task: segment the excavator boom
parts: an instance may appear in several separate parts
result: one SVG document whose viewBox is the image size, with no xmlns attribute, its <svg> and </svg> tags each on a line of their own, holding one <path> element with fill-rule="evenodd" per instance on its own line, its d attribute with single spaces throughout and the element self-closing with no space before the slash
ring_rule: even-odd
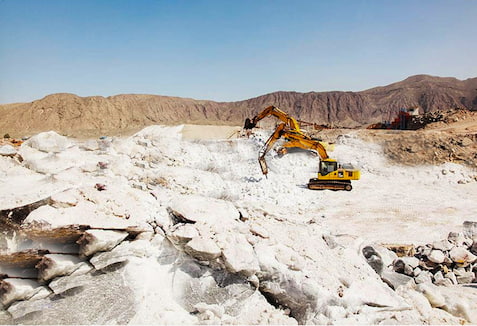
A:
<svg viewBox="0 0 477 326">
<path fill-rule="evenodd" d="M 301 131 L 300 126 L 296 119 L 290 116 L 278 108 L 274 106 L 269 106 L 251 119 L 246 118 L 244 129 L 250 129 L 255 128 L 258 122 L 264 118 L 268 116 L 273 116 L 277 118 L 286 124 L 291 130 L 295 130 L 300 133 Z"/>
</svg>

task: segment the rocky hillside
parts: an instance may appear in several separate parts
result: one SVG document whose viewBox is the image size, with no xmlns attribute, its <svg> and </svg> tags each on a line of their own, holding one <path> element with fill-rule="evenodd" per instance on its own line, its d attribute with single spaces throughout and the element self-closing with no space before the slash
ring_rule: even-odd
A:
<svg viewBox="0 0 477 326">
<path fill-rule="evenodd" d="M 194 123 L 241 125 L 246 117 L 252 116 L 265 107 L 273 104 L 285 110 L 299 119 L 319 123 L 330 123 L 346 127 L 352 127 L 384 120 L 390 120 L 401 107 L 420 106 L 424 112 L 457 108 L 477 110 L 477 78 L 468 79 L 463 81 L 456 79 L 417 75 L 396 83 L 359 92 L 311 92 L 307 93 L 289 92 L 276 92 L 238 102 L 216 102 L 164 96 L 130 94 L 107 97 L 96 96 L 88 97 L 80 97 L 73 94 L 54 94 L 30 103 L 0 105 L 0 133 L 18 137 L 46 130 L 53 130 L 74 136 L 127 133 L 148 125 L 159 124 Z"/>
</svg>

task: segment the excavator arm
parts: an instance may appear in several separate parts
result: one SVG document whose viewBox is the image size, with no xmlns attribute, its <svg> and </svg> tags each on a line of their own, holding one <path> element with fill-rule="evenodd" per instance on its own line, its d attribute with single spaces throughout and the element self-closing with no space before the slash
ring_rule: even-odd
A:
<svg viewBox="0 0 477 326">
<path fill-rule="evenodd" d="M 277 140 L 280 138 L 283 131 L 286 126 L 286 124 L 284 123 L 280 123 L 277 127 L 273 133 L 268 139 L 265 144 L 262 148 L 259 153 L 259 163 L 263 174 L 266 175 L 268 174 L 268 167 L 265 160 L 265 156 L 271 149 Z"/>
<path fill-rule="evenodd" d="M 304 149 L 316 151 L 320 156 L 322 160 L 330 158 L 329 157 L 325 148 L 320 141 L 311 138 L 305 135 L 301 134 L 297 134 L 291 131 L 286 130 L 280 135 L 288 140 L 284 146 L 285 147 L 298 147 Z"/>
<path fill-rule="evenodd" d="M 280 123 L 272 134 L 268 139 L 265 144 L 262 148 L 259 153 L 259 163 L 263 174 L 267 175 L 268 171 L 268 167 L 265 158 L 266 154 L 271 150 L 276 142 L 279 138 L 283 137 L 288 140 L 284 146 L 285 147 L 297 147 L 308 150 L 315 150 L 320 156 L 324 160 L 329 158 L 329 157 L 325 148 L 318 140 L 314 140 L 307 136 L 302 134 L 287 130 L 286 127 L 286 123 Z"/>
<path fill-rule="evenodd" d="M 282 121 L 290 128 L 288 129 L 294 130 L 301 133 L 301 130 L 299 124 L 295 118 L 291 117 L 286 113 L 274 106 L 269 106 L 262 111 L 251 119 L 247 118 L 245 121 L 244 129 L 250 129 L 254 128 L 259 121 L 268 116 L 273 116 Z"/>
</svg>

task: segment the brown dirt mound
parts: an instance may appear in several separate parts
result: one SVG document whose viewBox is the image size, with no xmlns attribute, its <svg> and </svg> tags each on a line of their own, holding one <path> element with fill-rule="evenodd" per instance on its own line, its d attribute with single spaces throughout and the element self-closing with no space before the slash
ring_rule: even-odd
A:
<svg viewBox="0 0 477 326">
<path fill-rule="evenodd" d="M 407 165 L 434 164 L 439 164 L 447 162 L 451 162 L 463 164 L 477 169 L 477 112 L 459 110 L 439 113 L 440 117 L 439 121 L 427 125 L 424 129 L 409 131 L 387 130 L 361 130 L 360 134 L 364 139 L 377 142 L 383 145 L 386 156 L 394 162 Z"/>
</svg>

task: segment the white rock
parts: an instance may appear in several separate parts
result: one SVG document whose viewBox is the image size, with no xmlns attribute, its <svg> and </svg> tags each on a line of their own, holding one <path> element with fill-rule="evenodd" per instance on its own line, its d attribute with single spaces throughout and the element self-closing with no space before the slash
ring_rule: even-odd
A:
<svg viewBox="0 0 477 326">
<path fill-rule="evenodd" d="M 423 283 L 418 285 L 416 289 L 424 295 L 428 300 L 432 307 L 438 308 L 442 307 L 447 304 L 446 303 L 445 297 L 443 296 L 439 290 L 439 288 L 431 283 Z"/>
<path fill-rule="evenodd" d="M 210 224 L 217 223 L 224 223 L 224 220 L 237 219 L 239 218 L 239 212 L 231 202 L 227 201 L 194 195 L 188 196 L 178 196 L 174 198 L 171 204 L 171 208 L 175 211 L 181 214 L 188 219 L 194 221 L 205 221 Z"/>
<path fill-rule="evenodd" d="M 466 249 L 462 247 L 455 247 L 449 252 L 449 256 L 453 262 L 461 264 L 467 265 L 476 261 L 477 260 L 477 256 L 473 255 L 471 252 Z"/>
<path fill-rule="evenodd" d="M 65 137 L 60 135 L 53 131 L 48 132 L 43 132 L 36 135 L 27 140 L 24 144 L 31 147 L 43 152 L 52 152 L 57 153 L 63 151 L 73 144 Z"/>
<path fill-rule="evenodd" d="M 477 301 L 477 289 L 470 289 L 464 286 L 452 286 L 450 287 L 440 287 L 439 289 L 446 300 L 446 305 L 441 308 L 454 316 L 463 318 L 469 323 L 473 324 L 477 324 L 477 305 L 475 304 Z"/>
<path fill-rule="evenodd" d="M 389 287 L 382 282 L 378 282 L 371 280 L 365 280 L 361 281 L 356 281 L 351 284 L 350 287 L 345 289 L 344 292 L 343 299 L 348 300 L 357 304 L 364 304 L 372 306 L 400 308 L 407 307 L 407 305 L 403 299 L 399 296 Z"/>
<path fill-rule="evenodd" d="M 50 282 L 49 286 L 55 294 L 60 294 L 70 289 L 78 287 L 83 286 L 94 281 L 94 276 L 89 271 L 93 269 L 89 264 L 88 271 L 89 272 L 75 273 L 70 274 L 72 275 L 57 278 Z"/>
<path fill-rule="evenodd" d="M 26 301 L 19 301 L 12 303 L 8 310 L 8 311 L 15 320 L 22 317 L 29 313 L 37 311 L 42 311 L 45 306 L 45 302 L 35 302 L 35 301 L 43 299 L 49 296 L 53 293 L 48 287 L 43 286 L 38 289 L 38 292 Z"/>
<path fill-rule="evenodd" d="M 79 190 L 75 189 L 68 189 L 68 190 L 61 192 L 55 194 L 51 196 L 51 200 L 53 203 L 52 205 L 56 207 L 66 207 L 75 206 L 78 202 L 80 198 Z"/>
<path fill-rule="evenodd" d="M 155 233 L 153 232 L 155 231 L 145 231 L 140 233 L 136 236 L 135 240 L 144 240 L 151 241 L 153 238 Z"/>
<path fill-rule="evenodd" d="M 399 259 L 403 260 L 404 263 L 414 269 L 415 268 L 419 266 L 419 259 L 415 257 L 407 256 L 406 257 L 402 257 Z"/>
<path fill-rule="evenodd" d="M 432 262 L 440 264 L 444 262 L 445 258 L 445 254 L 440 250 L 432 250 L 429 256 L 428 255 L 428 259 Z"/>
<path fill-rule="evenodd" d="M 405 299 L 409 303 L 418 310 L 418 311 L 423 317 L 427 319 L 432 313 L 433 309 L 428 300 L 422 293 L 415 290 L 415 289 L 408 286 L 404 286 L 397 289 L 396 293 Z"/>
<path fill-rule="evenodd" d="M 456 276 L 453 272 L 449 272 L 445 274 L 444 277 L 449 279 L 454 285 L 458 284 Z"/>
<path fill-rule="evenodd" d="M 454 246 L 452 243 L 447 240 L 442 240 L 440 241 L 436 241 L 432 243 L 433 248 L 439 250 L 443 251 L 447 251 L 451 250 Z"/>
<path fill-rule="evenodd" d="M 13 146 L 9 145 L 2 145 L 4 146 L 0 146 L 0 155 L 7 156 L 12 156 L 16 154 L 17 152 L 17 151 Z"/>
<path fill-rule="evenodd" d="M 216 304 L 207 304 L 202 302 L 197 304 L 193 307 L 200 313 L 211 312 L 212 314 L 218 318 L 222 318 L 224 314 L 224 307 L 221 306 Z"/>
<path fill-rule="evenodd" d="M 0 281 L 0 289 L 2 289 L 2 294 L 0 297 L 0 302 L 4 305 L 8 305 L 15 301 L 28 299 L 38 292 L 41 288 L 40 284 L 36 280 L 7 278 Z"/>
<path fill-rule="evenodd" d="M 254 235 L 258 236 L 262 238 L 269 238 L 269 234 L 267 230 L 259 224 L 254 223 L 250 225 L 250 232 Z"/>
<path fill-rule="evenodd" d="M 260 270 L 258 262 L 253 248 L 247 241 L 244 235 L 238 235 L 228 234 L 227 237 L 228 240 L 223 250 L 223 257 L 225 265 L 228 270 L 233 273 L 240 273 L 246 276 L 250 276 L 254 274 Z"/>
<path fill-rule="evenodd" d="M 466 238 L 463 233 L 459 232 L 450 232 L 448 235 L 448 240 L 456 246 L 463 246 L 466 241 Z"/>
<path fill-rule="evenodd" d="M 79 253 L 83 256 L 89 256 L 97 252 L 104 251 L 108 251 L 112 249 L 116 246 L 128 236 L 128 233 L 123 231 L 107 230 L 102 230 L 89 230 L 85 231 L 82 237 L 77 241 L 80 245 L 80 249 Z"/>
<path fill-rule="evenodd" d="M 398 257 L 397 254 L 391 250 L 388 249 L 382 246 L 381 246 L 376 245 L 372 247 L 378 252 L 379 256 L 380 255 L 384 266 L 387 267 L 391 266 L 394 260 L 399 258 Z"/>
<path fill-rule="evenodd" d="M 444 286 L 452 286 L 454 283 L 448 278 L 441 278 L 443 279 L 435 280 L 434 283 L 435 285 Z"/>
<path fill-rule="evenodd" d="M 465 221 L 463 224 L 464 231 L 464 235 L 469 238 L 475 240 L 473 241 L 477 241 L 477 221 Z"/>
<path fill-rule="evenodd" d="M 94 172 L 98 170 L 97 162 L 89 160 L 83 162 L 80 167 L 82 172 Z"/>
<path fill-rule="evenodd" d="M 438 272 L 434 274 L 434 282 L 436 282 L 440 281 L 444 279 L 444 275 L 443 275 L 442 271 L 438 271 Z"/>
<path fill-rule="evenodd" d="M 418 276 L 422 271 L 422 269 L 418 267 L 416 267 L 413 271 L 413 275 L 416 276 Z"/>
<path fill-rule="evenodd" d="M 97 269 L 102 269 L 110 265 L 121 262 L 126 262 L 132 257 L 149 257 L 152 255 L 157 253 L 147 240 L 137 240 L 132 242 L 124 241 L 110 251 L 106 252 L 97 253 L 92 257 L 90 261 L 93 266 Z"/>
<path fill-rule="evenodd" d="M 195 237 L 185 245 L 185 251 L 195 258 L 199 260 L 204 260 L 209 261 L 218 258 L 221 254 L 221 250 L 213 239 L 200 237 Z"/>
<path fill-rule="evenodd" d="M 474 280 L 475 276 L 475 275 L 473 272 L 469 271 L 465 271 L 461 273 L 459 273 L 459 275 L 456 274 L 457 283 L 460 284 L 466 284 L 470 283 Z"/>
<path fill-rule="evenodd" d="M 382 272 L 381 276 L 382 280 L 387 284 L 393 289 L 395 290 L 402 286 L 406 286 L 410 284 L 414 286 L 415 283 L 412 277 L 402 274 L 386 269 Z"/>
<path fill-rule="evenodd" d="M 95 151 L 99 149 L 99 146 L 97 140 L 91 139 L 86 141 L 80 146 L 84 149 L 90 151 Z"/>
<path fill-rule="evenodd" d="M 46 281 L 58 276 L 68 275 L 75 271 L 83 261 L 83 260 L 78 257 L 73 255 L 53 254 L 48 254 L 43 256 L 39 263 L 35 266 L 39 270 L 39 274 L 38 278 L 42 281 Z"/>
<path fill-rule="evenodd" d="M 46 153 L 30 147 L 28 146 L 22 146 L 19 151 L 19 153 L 23 159 L 22 165 L 33 171 L 44 174 L 48 175 L 52 175 L 57 174 L 63 171 L 74 168 L 76 163 L 74 160 L 62 159 L 60 156 L 61 153 L 51 152 L 53 153 Z"/>
<path fill-rule="evenodd" d="M 429 256 L 432 250 L 432 248 L 428 246 L 418 246 L 416 249 L 416 251 L 419 255 L 424 256 Z"/>
<path fill-rule="evenodd" d="M 194 238 L 199 236 L 199 233 L 196 227 L 192 224 L 175 224 L 169 231 L 166 237 L 174 243 L 179 245 L 183 245 L 188 242 Z"/>
<path fill-rule="evenodd" d="M 421 273 L 415 277 L 415 282 L 418 284 L 427 283 L 431 283 L 432 281 L 432 275 L 430 272 L 426 271 L 421 271 Z"/>
<path fill-rule="evenodd" d="M 278 262 L 279 262 L 287 266 L 289 269 L 299 271 L 305 268 L 305 261 L 301 258 L 299 254 L 298 254 L 290 248 L 286 246 L 279 244 L 275 247 L 275 256 Z"/>
</svg>

